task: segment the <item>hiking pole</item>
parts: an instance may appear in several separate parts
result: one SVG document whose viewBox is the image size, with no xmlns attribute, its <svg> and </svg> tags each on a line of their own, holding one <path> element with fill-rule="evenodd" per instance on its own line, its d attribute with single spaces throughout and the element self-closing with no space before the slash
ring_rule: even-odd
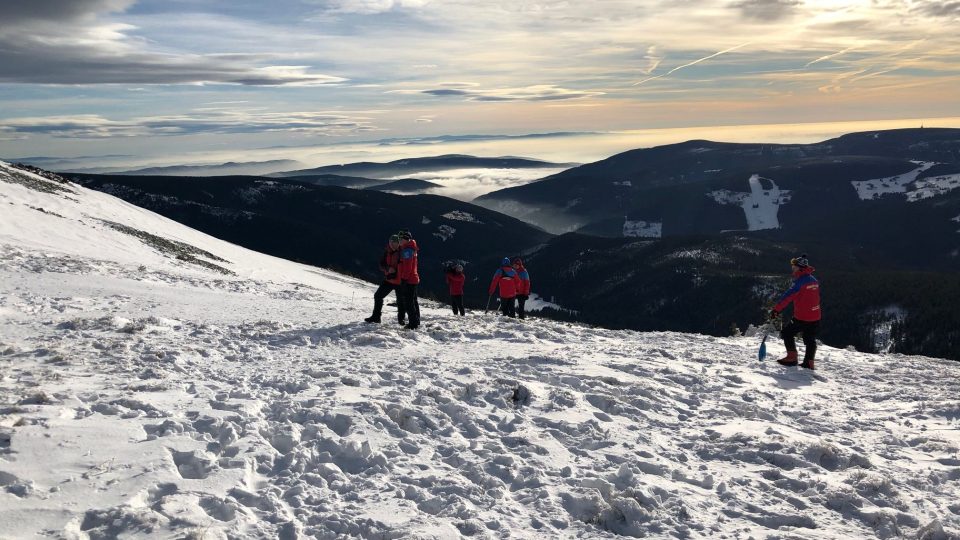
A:
<svg viewBox="0 0 960 540">
<path fill-rule="evenodd" d="M 490 303 L 492 299 L 492 295 L 489 295 L 488 297 L 488 301 L 487 303 L 484 311 L 486 312 L 490 311 L 489 310 Z"/>
</svg>

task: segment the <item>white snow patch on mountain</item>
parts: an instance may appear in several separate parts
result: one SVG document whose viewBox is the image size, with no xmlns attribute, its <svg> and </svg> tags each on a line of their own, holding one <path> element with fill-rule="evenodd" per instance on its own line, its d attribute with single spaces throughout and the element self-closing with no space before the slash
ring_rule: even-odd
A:
<svg viewBox="0 0 960 540">
<path fill-rule="evenodd" d="M 749 177 L 750 192 L 748 193 L 725 190 L 714 191 L 707 194 L 720 204 L 729 204 L 742 206 L 745 214 L 748 230 L 752 231 L 779 228 L 778 211 L 780 206 L 789 202 L 792 194 L 789 190 L 781 190 L 773 180 L 765 178 L 761 178 L 757 173 Z M 764 187 L 762 181 L 769 182 L 772 187 L 768 189 Z"/>
<path fill-rule="evenodd" d="M 951 174 L 928 177 L 916 181 L 914 185 L 914 189 L 906 194 L 908 202 L 913 202 L 945 194 L 956 189 L 960 189 L 960 174 Z"/>
<path fill-rule="evenodd" d="M 442 215 L 445 218 L 451 220 L 467 222 L 472 223 L 482 224 L 482 221 L 479 220 L 474 216 L 468 212 L 465 211 L 455 210 Z"/>
<path fill-rule="evenodd" d="M 861 200 L 869 200 L 877 198 L 887 194 L 907 193 L 909 184 L 915 182 L 920 174 L 934 166 L 936 162 L 920 162 L 916 161 L 912 163 L 920 165 L 916 168 L 904 174 L 862 181 L 855 181 L 851 182 L 858 195 Z"/>
<path fill-rule="evenodd" d="M 688 249 L 677 251 L 667 254 L 663 260 L 685 259 L 701 260 L 716 264 L 720 264 L 728 261 L 728 259 L 718 252 L 713 250 L 703 249 Z"/>
<path fill-rule="evenodd" d="M 622 230 L 624 237 L 659 238 L 662 236 L 662 222 L 650 222 L 639 220 L 631 220 L 625 219 Z"/>
<path fill-rule="evenodd" d="M 433 235 L 439 238 L 443 241 L 453 238 L 454 234 L 456 233 L 456 229 L 448 225 L 440 225 L 437 230 Z"/>
<path fill-rule="evenodd" d="M 822 347 L 817 373 L 755 361 L 759 338 L 607 330 L 538 319 L 518 321 L 475 312 L 456 319 L 443 307 L 423 301 L 423 326 L 416 332 L 358 322 L 369 313 L 374 286 L 328 271 L 264 256 L 210 237 L 107 195 L 18 173 L 0 163 L 0 534 L 20 537 L 151 538 L 613 538 L 617 535 L 682 538 L 954 538 L 959 533 L 960 407 L 955 388 L 960 369 L 956 362 L 908 356 L 885 357 Z M 178 258 L 174 248 L 221 264 L 230 274 Z M 783 348 L 770 339 L 769 355 L 783 355 Z"/>
</svg>

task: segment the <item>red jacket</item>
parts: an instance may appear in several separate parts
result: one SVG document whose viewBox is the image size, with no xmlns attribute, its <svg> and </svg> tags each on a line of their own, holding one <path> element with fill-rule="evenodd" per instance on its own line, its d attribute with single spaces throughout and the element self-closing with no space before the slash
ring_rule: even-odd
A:
<svg viewBox="0 0 960 540">
<path fill-rule="evenodd" d="M 398 266 L 398 276 L 400 281 L 410 284 L 419 284 L 420 280 L 418 273 L 418 247 L 415 240 L 411 239 L 401 243 L 400 248 L 400 258 Z"/>
<path fill-rule="evenodd" d="M 446 281 L 449 287 L 449 293 L 454 296 L 464 295 L 465 274 L 461 272 L 448 272 L 446 275 Z"/>
<path fill-rule="evenodd" d="M 399 249 L 393 250 L 388 243 L 380 260 L 380 268 L 384 275 L 384 281 L 388 283 L 396 285 L 400 283 L 400 279 L 398 273 L 398 266 L 400 258 L 400 253 Z"/>
<path fill-rule="evenodd" d="M 524 265 L 521 263 L 515 267 L 518 273 L 519 279 L 519 284 L 517 290 L 517 295 L 530 296 L 531 284 L 529 274 Z"/>
<path fill-rule="evenodd" d="M 781 297 L 774 309 L 778 312 L 783 311 L 792 301 L 794 304 L 794 319 L 807 322 L 819 321 L 821 317 L 819 283 L 817 279 L 813 277 L 814 268 L 809 266 L 793 273 L 795 279 L 794 283 Z"/>
<path fill-rule="evenodd" d="M 488 290 L 488 294 L 492 295 L 499 284 L 500 297 L 505 299 L 514 298 L 517 294 L 517 290 L 519 283 L 519 277 L 517 272 L 510 266 L 504 266 L 496 271 L 490 286 Z"/>
</svg>

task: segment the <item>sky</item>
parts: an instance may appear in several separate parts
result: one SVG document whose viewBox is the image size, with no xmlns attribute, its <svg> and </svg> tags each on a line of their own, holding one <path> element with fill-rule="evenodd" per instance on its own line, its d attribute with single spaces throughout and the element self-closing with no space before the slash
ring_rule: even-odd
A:
<svg viewBox="0 0 960 540">
<path fill-rule="evenodd" d="M 276 0 L 35 0 L 0 2 L 0 157 L 85 156 L 92 160 L 147 164 L 257 160 L 271 153 L 315 165 L 347 159 L 346 146 L 368 156 L 412 142 L 418 155 L 475 148 L 479 139 L 500 141 L 491 152 L 578 161 L 635 146 L 728 134 L 727 140 L 758 139 L 771 132 L 798 143 L 808 140 L 811 132 L 844 133 L 815 126 L 880 129 L 920 124 L 957 127 L 960 114 L 960 2 L 920 0 L 827 1 L 823 0 L 600 0 L 588 3 L 559 0 Z M 580 141 L 597 152 L 553 158 L 559 139 Z"/>
</svg>

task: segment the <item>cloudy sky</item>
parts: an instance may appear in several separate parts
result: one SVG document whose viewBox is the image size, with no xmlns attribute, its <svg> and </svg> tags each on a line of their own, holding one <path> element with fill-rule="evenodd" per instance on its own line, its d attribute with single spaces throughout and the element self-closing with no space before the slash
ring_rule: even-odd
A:
<svg viewBox="0 0 960 540">
<path fill-rule="evenodd" d="M 960 1 L 902 0 L 831 1 L 821 0 L 484 0 L 32 0 L 0 2 L 0 157 L 107 155 L 144 157 L 205 152 L 226 154 L 276 147 L 310 147 L 386 139 L 401 140 L 467 135 L 513 136 L 534 133 L 603 133 L 698 127 L 922 119 L 931 126 L 960 114 Z M 701 138 L 711 138 L 712 129 L 702 129 Z"/>
</svg>

